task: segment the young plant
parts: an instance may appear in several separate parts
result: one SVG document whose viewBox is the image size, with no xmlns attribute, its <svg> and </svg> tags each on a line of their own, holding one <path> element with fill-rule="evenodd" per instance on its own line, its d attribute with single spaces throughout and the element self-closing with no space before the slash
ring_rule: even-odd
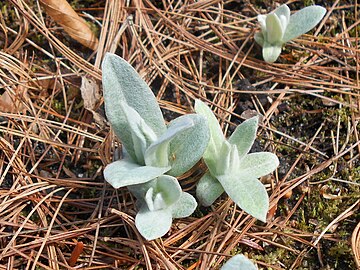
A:
<svg viewBox="0 0 360 270">
<path fill-rule="evenodd" d="M 254 117 L 245 121 L 237 127 L 227 141 L 224 136 L 216 118 L 208 106 L 199 100 L 195 100 L 195 111 L 199 114 L 207 118 L 210 130 L 210 140 L 203 157 L 209 171 L 202 177 L 197 185 L 196 194 L 201 204 L 205 206 L 209 206 L 225 191 L 234 202 L 247 213 L 260 220 L 265 222 L 269 204 L 268 195 L 265 188 L 257 178 L 268 174 L 275 170 L 279 164 L 278 158 L 273 154 L 268 152 L 248 153 L 255 140 L 258 123 L 258 117 Z"/>
<path fill-rule="evenodd" d="M 170 230 L 172 222 L 172 218 L 179 218 L 186 217 L 192 214 L 197 207 L 197 203 L 193 196 L 188 193 L 182 191 L 180 186 L 176 178 L 168 175 L 162 175 L 144 184 L 129 186 L 127 187 L 134 195 L 137 199 L 137 203 L 140 210 L 137 214 L 135 220 L 135 224 L 138 230 L 143 237 L 148 240 L 152 240 L 160 237 Z"/>
<path fill-rule="evenodd" d="M 114 188 L 118 188 L 147 182 L 165 173 L 172 176 L 179 176 L 186 172 L 200 160 L 209 139 L 209 130 L 205 118 L 195 114 L 190 114 L 179 117 L 172 121 L 166 126 L 159 106 L 154 95 L 148 86 L 131 66 L 123 59 L 113 54 L 107 54 L 102 64 L 103 76 L 104 97 L 106 114 L 116 134 L 121 140 L 124 151 L 124 158 L 108 165 L 104 171 L 104 177 Z"/>
<path fill-rule="evenodd" d="M 290 16 L 290 8 L 285 4 L 279 7 L 272 12 L 266 15 L 258 15 L 257 19 L 261 27 L 261 32 L 255 34 L 255 41 L 263 48 L 262 52 L 264 60 L 271 63 L 276 61 L 281 52 L 282 46 L 287 42 L 300 36 L 315 27 L 320 21 L 326 13 L 326 9 L 320 6 L 311 6 L 304 8 Z"/>
<path fill-rule="evenodd" d="M 206 148 L 210 136 L 206 118 L 195 114 L 188 114 L 175 119 L 166 126 L 160 108 L 152 91 L 133 68 L 124 59 L 112 54 L 107 54 L 102 64 L 105 107 L 107 116 L 116 134 L 121 140 L 123 148 L 123 159 L 115 161 L 107 166 L 104 171 L 105 180 L 115 188 L 126 187 L 135 195 L 140 210 L 136 216 L 135 224 L 141 234 L 148 240 L 152 240 L 162 236 L 170 229 L 172 218 L 185 217 L 191 215 L 197 206 L 196 200 L 189 194 L 182 191 L 180 186 L 175 177 L 183 174 L 196 164 L 201 158 Z"/>
<path fill-rule="evenodd" d="M 240 255 L 240 254 L 232 257 L 222 266 L 221 270 L 256 270 L 258 269 L 255 264 L 246 257 L 244 255 Z"/>
</svg>

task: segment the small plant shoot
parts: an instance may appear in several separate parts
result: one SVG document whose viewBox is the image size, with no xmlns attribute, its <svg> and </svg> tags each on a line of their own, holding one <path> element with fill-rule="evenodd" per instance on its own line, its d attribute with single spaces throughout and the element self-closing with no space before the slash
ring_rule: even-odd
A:
<svg viewBox="0 0 360 270">
<path fill-rule="evenodd" d="M 280 54 L 283 44 L 304 34 L 312 29 L 319 23 L 326 13 L 326 9 L 320 6 L 315 5 L 304 8 L 290 16 L 290 8 L 285 4 L 279 7 L 272 12 L 266 15 L 258 15 L 257 18 L 261 28 L 261 32 L 255 34 L 255 40 L 262 48 L 263 57 L 265 61 L 271 63 L 276 61 Z"/>
<path fill-rule="evenodd" d="M 116 135 L 120 138 L 123 146 L 123 159 L 115 161 L 107 166 L 104 171 L 105 180 L 115 188 L 128 187 L 138 200 L 139 212 L 136 217 L 135 224 L 141 234 L 148 240 L 152 240 L 162 236 L 170 229 L 172 218 L 191 216 L 197 205 L 195 199 L 189 194 L 182 191 L 175 177 L 184 174 L 200 160 L 206 148 L 210 136 L 206 118 L 195 114 L 184 115 L 175 119 L 166 126 L 159 106 L 154 95 L 148 86 L 131 65 L 121 58 L 113 54 L 107 54 L 102 64 L 104 95 L 106 114 Z"/>
<path fill-rule="evenodd" d="M 256 270 L 258 269 L 256 265 L 250 260 L 246 257 L 243 255 L 239 254 L 232 257 L 222 266 L 221 270 Z"/>
<path fill-rule="evenodd" d="M 250 150 L 255 140 L 258 123 L 258 117 L 254 117 L 245 121 L 237 127 L 227 141 L 223 134 L 220 126 L 215 116 L 207 105 L 200 100 L 196 100 L 195 105 L 195 111 L 199 114 L 207 118 L 210 130 L 210 140 L 203 157 L 209 171 L 202 177 L 197 185 L 196 194 L 201 204 L 205 206 L 209 206 L 225 191 L 234 202 L 242 209 L 249 214 L 265 223 L 269 204 L 268 195 L 265 188 L 258 178 L 274 171 L 279 164 L 277 156 L 268 152 L 248 153 Z"/>
</svg>

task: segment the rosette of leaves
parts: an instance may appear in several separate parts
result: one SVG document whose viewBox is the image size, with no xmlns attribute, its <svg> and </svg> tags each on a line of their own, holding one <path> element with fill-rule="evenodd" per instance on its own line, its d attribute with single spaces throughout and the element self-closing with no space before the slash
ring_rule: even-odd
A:
<svg viewBox="0 0 360 270">
<path fill-rule="evenodd" d="M 165 173 L 172 176 L 180 176 L 191 168 L 200 160 L 209 140 L 209 131 L 205 117 L 194 114 L 184 115 L 173 120 L 166 127 L 160 108 L 152 91 L 131 65 L 117 55 L 107 53 L 102 64 L 104 96 L 106 114 L 116 135 L 120 138 L 124 150 L 124 158 L 108 165 L 103 172 L 106 181 L 116 188 L 145 183 Z"/>
<path fill-rule="evenodd" d="M 225 191 L 232 200 L 242 209 L 249 214 L 265 223 L 269 204 L 268 195 L 265 188 L 258 178 L 268 174 L 275 170 L 279 164 L 277 156 L 269 152 L 248 153 L 250 150 L 255 140 L 258 123 L 258 117 L 254 117 L 245 121 L 237 127 L 227 141 L 216 118 L 208 106 L 199 100 L 195 100 L 195 111 L 199 114 L 207 118 L 210 130 L 210 140 L 207 148 L 203 156 L 203 158 L 209 170 L 204 175 L 197 184 L 196 193 L 197 197 L 202 205 L 209 206 Z"/>
<path fill-rule="evenodd" d="M 232 257 L 222 266 L 221 270 L 256 270 L 258 269 L 256 265 L 250 260 L 246 257 L 243 255 L 239 254 Z"/>
<path fill-rule="evenodd" d="M 180 218 L 189 216 L 193 213 L 197 206 L 197 203 L 193 196 L 188 193 L 183 192 L 176 178 L 168 175 L 162 175 L 146 183 L 130 186 L 127 187 L 137 199 L 137 202 L 139 209 L 135 219 L 135 224 L 138 230 L 143 237 L 148 240 L 152 240 L 160 237 L 170 230 L 173 218 Z"/>
<path fill-rule="evenodd" d="M 260 24 L 261 32 L 255 34 L 255 40 L 262 48 L 262 52 L 264 60 L 271 63 L 276 61 L 281 52 L 283 44 L 304 34 L 313 28 L 319 23 L 326 13 L 326 9 L 320 6 L 315 5 L 306 7 L 291 15 L 289 7 L 285 4 L 279 7 L 272 12 L 266 15 L 258 15 L 257 19 Z"/>
</svg>

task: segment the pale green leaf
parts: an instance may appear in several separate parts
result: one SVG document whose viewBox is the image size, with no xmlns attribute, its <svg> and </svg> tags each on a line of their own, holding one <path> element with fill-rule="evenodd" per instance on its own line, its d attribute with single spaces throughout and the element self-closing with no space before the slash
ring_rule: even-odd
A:
<svg viewBox="0 0 360 270">
<path fill-rule="evenodd" d="M 276 61 L 280 54 L 282 49 L 282 45 L 281 44 L 277 45 L 272 45 L 266 41 L 264 41 L 262 52 L 264 60 L 269 63 L 272 63 Z"/>
<path fill-rule="evenodd" d="M 274 13 L 271 13 L 267 15 L 266 20 L 266 35 L 267 33 L 266 41 L 271 44 L 274 45 L 275 45 L 282 40 L 285 30 L 286 29 L 283 29 L 281 22 L 278 16 Z"/>
<path fill-rule="evenodd" d="M 104 97 L 106 114 L 117 136 L 123 141 L 128 140 L 131 136 L 127 121 L 125 121 L 124 113 L 120 105 L 120 103 L 125 101 L 128 105 L 136 110 L 145 121 L 150 128 L 159 136 L 164 133 L 166 129 L 160 108 L 152 91 L 131 65 L 129 64 L 123 59 L 113 54 L 107 53 L 102 64 L 103 78 Z M 134 156 L 133 150 L 127 146 L 127 150 L 131 156 Z"/>
<path fill-rule="evenodd" d="M 228 138 L 229 143 L 234 144 L 237 146 L 239 157 L 241 158 L 247 154 L 250 150 L 256 138 L 256 134 L 258 126 L 258 117 L 256 116 L 245 121 L 239 125 L 237 127 L 230 137 Z"/>
<path fill-rule="evenodd" d="M 190 216 L 195 210 L 197 206 L 197 202 L 193 196 L 186 192 L 182 192 L 179 200 L 175 203 L 170 206 L 173 218 L 182 218 Z"/>
<path fill-rule="evenodd" d="M 197 114 L 204 116 L 207 120 L 209 127 L 210 135 L 210 139 L 207 147 L 203 157 L 206 159 L 211 158 L 215 159 L 219 158 L 220 150 L 224 141 L 225 141 L 225 138 L 222 131 L 217 119 L 211 110 L 205 103 L 200 100 L 195 100 L 195 110 Z"/>
<path fill-rule="evenodd" d="M 162 167 L 169 165 L 169 147 L 170 143 L 174 138 L 195 125 L 194 121 L 189 117 L 181 117 L 171 125 L 169 125 L 165 133 L 163 134 L 153 143 L 150 146 L 146 151 L 145 156 L 145 161 L 146 165 Z"/>
<path fill-rule="evenodd" d="M 319 23 L 326 13 L 326 9 L 320 6 L 313 5 L 315 6 L 310 6 L 302 9 L 294 14 L 290 16 L 290 20 L 286 30 L 283 39 L 283 43 L 288 41 L 296 38 L 305 33 L 309 31 L 313 28 Z"/>
<path fill-rule="evenodd" d="M 264 38 L 263 33 L 259 32 L 257 33 L 255 33 L 254 38 L 257 43 L 261 46 L 263 46 L 264 42 Z"/>
<path fill-rule="evenodd" d="M 206 120 L 203 116 L 195 114 L 188 114 L 175 119 L 169 123 L 168 127 L 169 129 L 176 125 L 180 122 L 184 121 L 184 119 L 190 119 L 193 121 L 194 125 L 188 129 L 182 132 L 171 140 L 170 144 L 170 148 L 169 161 L 171 166 L 171 170 L 167 174 L 174 176 L 179 176 L 183 174 L 189 170 L 200 160 L 204 153 L 209 141 L 209 128 Z"/>
<path fill-rule="evenodd" d="M 131 107 L 124 102 L 121 102 L 120 105 L 123 110 L 129 129 L 131 133 L 131 137 L 132 141 L 130 143 L 126 140 L 122 141 L 124 146 L 126 150 L 133 148 L 135 155 L 131 157 L 136 160 L 139 165 L 145 165 L 145 161 L 144 157 L 146 149 L 155 141 L 157 140 L 157 137 L 153 130 L 147 125 L 142 117 L 138 114 L 136 110 Z M 168 165 L 167 163 L 162 166 L 157 167 L 164 167 Z M 152 165 L 151 163 L 147 165 Z"/>
<path fill-rule="evenodd" d="M 275 9 L 273 13 L 275 13 L 279 18 L 281 22 L 283 29 L 285 30 L 289 22 L 290 18 L 290 12 L 291 14 L 289 7 L 285 4 L 284 4 Z"/>
<path fill-rule="evenodd" d="M 278 157 L 274 154 L 269 152 L 258 152 L 256 153 L 252 153 L 247 155 L 241 160 L 240 164 L 241 165 L 237 168 L 242 171 L 243 174 L 248 174 L 253 176 L 254 177 L 258 178 L 262 176 L 266 175 L 272 172 L 278 167 L 279 163 Z"/>
<path fill-rule="evenodd" d="M 221 176 L 217 176 L 217 178 L 230 198 L 243 210 L 252 216 L 266 223 L 266 216 L 268 211 L 269 205 L 269 200 L 268 195 L 264 186 L 257 178 L 250 174 L 242 174 L 240 170 L 237 174 L 233 173 Z"/>
<path fill-rule="evenodd" d="M 238 254 L 229 259 L 222 267 L 221 270 L 256 270 L 258 269 L 255 264 L 246 257 L 243 255 Z"/>
<path fill-rule="evenodd" d="M 198 199 L 201 205 L 206 206 L 206 207 L 212 205 L 218 197 L 220 197 L 224 190 L 222 186 L 218 180 L 209 173 L 211 172 L 206 172 L 202 177 L 197 184 L 196 189 L 196 196 Z"/>
<path fill-rule="evenodd" d="M 144 183 L 149 181 L 163 174 L 168 171 L 171 167 L 161 167 L 141 166 L 137 164 L 132 162 L 133 161 L 122 159 L 124 160 L 119 160 L 107 165 L 104 171 L 104 176 L 105 180 L 115 188 L 125 187 L 126 186 Z"/>
<path fill-rule="evenodd" d="M 145 203 L 137 214 L 135 218 L 135 223 L 136 227 L 141 235 L 147 240 L 153 240 L 157 238 L 161 237 L 167 233 L 171 227 L 172 222 L 172 218 L 171 209 L 167 208 L 155 211 L 150 211 Z"/>
<path fill-rule="evenodd" d="M 225 174 L 229 168 L 231 160 L 231 152 L 233 149 L 232 145 L 228 142 L 229 141 L 224 140 L 218 153 L 218 155 L 213 157 L 211 156 L 204 157 L 204 160 L 212 175 L 216 176 Z"/>
<path fill-rule="evenodd" d="M 154 191 L 157 193 L 161 193 L 165 203 L 166 203 L 167 208 L 168 207 L 176 203 L 177 203 L 181 196 L 182 192 L 181 186 L 179 184 L 176 178 L 168 175 L 164 175 L 160 176 L 155 180 L 156 182 Z"/>
</svg>

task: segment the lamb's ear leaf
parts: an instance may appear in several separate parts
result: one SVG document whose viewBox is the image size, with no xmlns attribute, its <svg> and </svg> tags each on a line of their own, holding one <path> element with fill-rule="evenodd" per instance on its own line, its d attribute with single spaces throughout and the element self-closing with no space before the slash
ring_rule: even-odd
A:
<svg viewBox="0 0 360 270">
<path fill-rule="evenodd" d="M 290 16 L 290 20 L 285 32 L 283 39 L 284 43 L 291 40 L 296 38 L 305 33 L 309 31 L 313 28 L 319 23 L 326 13 L 326 9 L 320 6 L 313 5 L 315 6 L 309 6 L 302 9 Z"/>
<path fill-rule="evenodd" d="M 238 254 L 229 259 L 222 267 L 221 270 L 256 270 L 258 269 L 256 265 L 250 260 L 248 258 L 241 254 Z"/>
<path fill-rule="evenodd" d="M 152 91 L 132 66 L 123 59 L 115 54 L 107 53 L 102 63 L 103 79 L 104 97 L 106 114 L 117 136 L 121 138 L 125 136 L 129 137 L 130 132 L 124 122 L 124 116 L 120 105 L 120 101 L 124 101 L 130 106 L 134 108 L 157 135 L 160 136 L 166 129 L 163 117 L 160 108 Z"/>
<path fill-rule="evenodd" d="M 195 100 L 195 109 L 196 113 L 205 117 L 209 126 L 210 135 L 210 139 L 208 145 L 204 154 L 204 159 L 217 159 L 219 156 L 222 145 L 225 140 L 225 138 L 222 131 L 217 119 L 210 108 L 203 102 L 199 99 Z"/>
<path fill-rule="evenodd" d="M 167 174 L 174 176 L 179 176 L 183 174 L 189 170 L 200 160 L 203 155 L 208 144 L 210 135 L 209 130 L 206 119 L 203 116 L 194 114 L 188 114 L 177 118 L 170 122 L 168 126 L 169 129 L 176 125 L 178 124 L 176 123 L 186 121 L 183 119 L 191 119 L 194 125 L 188 129 L 182 132 L 171 140 L 170 144 L 169 161 L 171 166 L 171 170 Z"/>
<path fill-rule="evenodd" d="M 274 44 L 282 40 L 285 30 L 286 29 L 283 29 L 281 21 L 279 17 L 275 14 L 273 13 L 271 13 L 267 15 L 266 20 L 266 36 L 267 34 L 266 41 L 270 43 L 270 44 Z"/>
<path fill-rule="evenodd" d="M 176 178 L 168 175 L 161 175 L 163 176 L 159 176 L 156 180 L 155 192 L 157 193 L 161 193 L 163 197 L 164 201 L 168 207 L 178 202 L 181 196 L 182 192 L 181 186 L 179 184 Z"/>
<path fill-rule="evenodd" d="M 266 41 L 264 41 L 262 52 L 264 60 L 265 61 L 268 63 L 272 63 L 276 61 L 278 58 L 281 52 L 282 48 L 282 44 L 278 44 L 274 45 L 271 44 Z"/>
<path fill-rule="evenodd" d="M 264 37 L 262 32 L 257 32 L 256 34 L 255 32 L 254 38 L 257 43 L 261 46 L 265 45 L 264 44 Z"/>
<path fill-rule="evenodd" d="M 169 125 L 165 133 L 160 136 L 155 142 L 150 145 L 145 154 L 145 164 L 152 166 L 157 166 L 161 167 L 169 165 L 169 151 L 170 141 L 174 139 L 175 137 L 180 135 L 181 133 L 194 126 L 194 121 L 189 117 L 180 117 L 178 121 L 174 121 L 174 125 Z"/>
<path fill-rule="evenodd" d="M 206 206 L 206 207 L 212 205 L 218 197 L 220 197 L 224 190 L 222 186 L 218 180 L 209 173 L 211 172 L 206 172 L 202 177 L 197 184 L 196 189 L 196 196 L 198 199 L 201 205 Z"/>
<path fill-rule="evenodd" d="M 241 170 L 243 174 L 247 174 L 251 175 L 256 178 L 266 175 L 272 172 L 278 167 L 279 163 L 278 157 L 274 154 L 269 152 L 259 152 L 255 153 L 251 153 L 247 155 L 242 159 L 238 168 L 238 170 Z"/>
<path fill-rule="evenodd" d="M 195 210 L 197 206 L 197 203 L 194 197 L 190 194 L 186 192 L 182 192 L 180 197 L 178 201 L 172 205 L 171 206 L 172 217 L 175 218 L 182 218 L 190 216 Z"/>
<path fill-rule="evenodd" d="M 135 218 L 135 223 L 136 227 L 141 235 L 147 240 L 153 240 L 163 236 L 168 232 L 171 227 L 172 221 L 172 214 L 170 208 L 160 209 L 162 210 L 151 211 L 148 209 L 146 204 L 143 204 L 141 208 L 137 214 Z"/>
<path fill-rule="evenodd" d="M 245 121 L 238 126 L 237 127 L 230 137 L 229 136 L 228 142 L 236 145 L 238 150 L 239 156 L 241 158 L 247 154 L 250 150 L 256 138 L 256 134 L 259 120 L 258 116 L 255 116 Z"/>
<path fill-rule="evenodd" d="M 233 173 L 225 175 L 219 176 L 217 178 L 230 198 L 243 210 L 252 216 L 266 223 L 266 216 L 268 211 L 269 205 L 269 200 L 268 195 L 264 186 L 259 180 L 250 174 L 242 174 L 240 170 L 237 174 Z"/>
<path fill-rule="evenodd" d="M 281 16 L 284 16 L 286 24 L 288 24 L 290 17 L 290 12 L 291 14 L 289 7 L 285 4 L 282 5 L 275 9 L 273 13 L 275 13 L 279 18 L 281 21 Z"/>
<path fill-rule="evenodd" d="M 123 111 L 127 125 L 128 125 L 127 130 L 130 130 L 131 137 L 120 137 L 125 148 L 133 150 L 133 152 L 127 152 L 133 158 L 131 159 L 136 160 L 139 165 L 145 165 L 144 155 L 146 150 L 153 142 L 157 140 L 157 137 L 153 130 L 147 125 L 143 118 L 139 115 L 137 111 L 128 105 L 126 102 L 123 101 L 119 103 Z M 166 164 L 163 166 L 157 166 L 159 167 L 163 167 L 168 165 Z"/>
<path fill-rule="evenodd" d="M 132 162 L 133 161 L 122 159 L 124 160 L 119 160 L 107 165 L 104 171 L 104 176 L 105 180 L 115 188 L 125 187 L 126 186 L 144 183 L 149 181 L 163 174 L 168 171 L 171 167 L 161 167 L 141 166 L 137 164 Z"/>
</svg>

